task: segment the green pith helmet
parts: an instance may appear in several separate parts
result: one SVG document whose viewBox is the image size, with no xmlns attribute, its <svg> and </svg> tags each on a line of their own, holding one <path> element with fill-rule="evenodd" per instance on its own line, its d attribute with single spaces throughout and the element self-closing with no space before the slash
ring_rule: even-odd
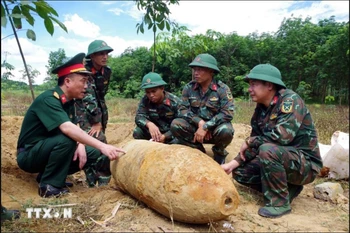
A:
<svg viewBox="0 0 350 233">
<path fill-rule="evenodd" d="M 220 72 L 219 68 L 217 66 L 217 62 L 215 58 L 211 55 L 206 53 L 207 54 L 201 54 L 197 55 L 195 59 L 189 64 L 189 67 L 206 67 L 214 70 L 218 73 Z"/>
<path fill-rule="evenodd" d="M 143 89 L 153 88 L 154 87 L 167 85 L 167 84 L 162 78 L 159 74 L 152 72 L 150 72 L 143 77 L 141 87 Z"/>
<path fill-rule="evenodd" d="M 285 88 L 286 88 L 285 84 L 283 83 L 280 71 L 274 66 L 273 66 L 269 64 L 260 64 L 256 66 L 250 71 L 250 72 L 244 79 L 244 81 L 249 82 L 249 79 L 252 79 L 261 80 L 273 83 L 281 86 Z"/>
<path fill-rule="evenodd" d="M 113 50 L 109 45 L 108 47 L 107 43 L 101 40 L 95 40 L 89 44 L 88 48 L 88 52 L 86 56 L 87 59 L 90 58 L 90 55 L 97 52 L 103 51 L 107 51 L 108 53 L 113 51 Z"/>
</svg>

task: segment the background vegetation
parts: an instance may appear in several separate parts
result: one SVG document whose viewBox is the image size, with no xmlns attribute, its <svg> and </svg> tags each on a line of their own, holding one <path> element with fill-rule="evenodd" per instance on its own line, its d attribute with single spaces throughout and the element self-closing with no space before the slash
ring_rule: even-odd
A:
<svg viewBox="0 0 350 233">
<path fill-rule="evenodd" d="M 247 73 L 256 65 L 262 63 L 269 63 L 279 68 L 283 76 L 283 80 L 288 88 L 298 92 L 308 103 L 343 104 L 349 105 L 349 22 L 343 23 L 336 22 L 333 17 L 321 20 L 316 24 L 312 23 L 310 18 L 304 19 L 293 17 L 284 20 L 276 33 L 264 33 L 260 35 L 252 33 L 247 36 L 239 36 L 235 32 L 225 35 L 209 29 L 205 34 L 189 36 L 187 27 L 181 26 L 174 27 L 171 32 L 161 32 L 157 34 L 154 45 L 150 49 L 143 47 L 133 49 L 128 48 L 119 56 L 109 58 L 109 65 L 112 70 L 112 76 L 108 96 L 126 98 L 140 98 L 143 94 L 139 87 L 143 76 L 152 70 L 153 54 L 155 50 L 157 60 L 154 70 L 162 75 L 164 79 L 168 84 L 167 90 L 179 95 L 185 83 L 190 82 L 192 73 L 188 65 L 198 53 L 209 53 L 216 57 L 221 71 L 217 78 L 225 82 L 231 88 L 234 98 L 248 99 L 247 86 L 242 80 Z M 66 55 L 64 49 L 62 48 L 50 53 L 47 69 L 47 77 L 44 84 L 35 86 L 35 91 L 41 91 L 56 85 L 56 77 L 50 74 L 54 64 L 61 64 Z M 9 81 L 12 67 L 7 64 L 2 64 L 3 68 L 7 70 L 2 77 L 2 90 L 27 89 L 25 85 L 15 85 Z M 34 71 L 31 77 L 35 77 Z"/>
</svg>

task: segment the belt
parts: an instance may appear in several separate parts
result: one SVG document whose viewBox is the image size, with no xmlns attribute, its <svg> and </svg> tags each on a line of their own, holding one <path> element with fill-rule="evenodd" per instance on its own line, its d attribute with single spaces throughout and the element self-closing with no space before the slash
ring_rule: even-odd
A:
<svg viewBox="0 0 350 233">
<path fill-rule="evenodd" d="M 17 154 L 21 153 L 21 152 L 25 151 L 25 148 L 18 148 L 17 150 Z"/>
</svg>

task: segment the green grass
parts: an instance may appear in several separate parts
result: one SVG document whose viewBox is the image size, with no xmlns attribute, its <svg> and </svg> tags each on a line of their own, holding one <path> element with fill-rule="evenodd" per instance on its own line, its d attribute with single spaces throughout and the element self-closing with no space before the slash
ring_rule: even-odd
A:
<svg viewBox="0 0 350 233">
<path fill-rule="evenodd" d="M 316 127 L 320 143 L 326 144 L 330 144 L 330 140 L 333 133 L 337 130 L 344 132 L 349 133 L 349 106 L 328 105 L 318 104 L 309 104 L 307 106 L 310 111 Z M 32 103 L 32 98 L 30 92 L 18 91 L 2 91 L 1 114 L 3 116 L 7 115 L 14 116 L 23 116 L 31 103 Z M 133 122 L 136 113 L 139 100 L 133 99 L 112 98 L 106 100 L 109 111 L 109 123 L 118 123 Z M 235 114 L 232 123 L 250 124 L 250 120 L 255 108 L 256 103 L 249 101 L 245 101 L 237 100 L 235 103 Z M 35 93 L 36 97 L 41 93 Z"/>
</svg>

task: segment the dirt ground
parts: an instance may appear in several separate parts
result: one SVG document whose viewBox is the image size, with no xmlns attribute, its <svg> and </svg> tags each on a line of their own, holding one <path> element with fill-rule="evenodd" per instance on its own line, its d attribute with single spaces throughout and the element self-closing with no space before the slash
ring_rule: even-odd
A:
<svg viewBox="0 0 350 233">
<path fill-rule="evenodd" d="M 349 232 L 349 207 L 347 201 L 337 204 L 316 199 L 312 193 L 316 182 L 324 182 L 319 178 L 313 183 L 305 186 L 303 192 L 292 202 L 292 213 L 276 219 L 269 219 L 261 217 L 257 214 L 259 207 L 263 205 L 262 195 L 236 183 L 234 183 L 240 195 L 240 203 L 234 214 L 222 221 L 199 225 L 181 223 L 162 216 L 127 194 L 120 192 L 113 181 L 107 187 L 89 188 L 85 185 L 83 173 L 77 173 L 67 178 L 74 183 L 68 195 L 60 198 L 51 198 L 49 205 L 54 202 L 60 204 L 64 203 L 75 204 L 72 211 L 73 219 L 60 219 L 48 221 L 44 219 L 28 219 L 24 206 L 34 206 L 46 203 L 50 200 L 39 197 L 38 192 L 38 186 L 35 180 L 36 174 L 29 174 L 19 169 L 16 162 L 16 145 L 23 117 L 3 117 L 1 119 L 1 204 L 10 209 L 16 208 L 21 210 L 22 218 L 12 223 L 8 222 L 2 226 L 2 230 L 9 231 L 13 230 L 27 232 L 70 232 L 74 231 L 89 232 L 178 232 Z M 116 124 L 109 124 L 107 130 L 107 138 L 109 143 L 117 146 L 132 138 L 133 123 L 120 123 Z M 227 161 L 231 160 L 238 152 L 241 144 L 248 135 L 250 130 L 250 126 L 234 123 L 235 133 L 234 139 L 227 149 L 229 153 Z M 114 217 L 109 220 L 104 224 L 101 223 L 111 216 L 111 212 L 115 206 L 121 204 Z M 210 148 L 211 145 L 206 145 L 208 155 L 212 156 Z M 349 199 L 348 188 L 343 194 Z"/>
</svg>

